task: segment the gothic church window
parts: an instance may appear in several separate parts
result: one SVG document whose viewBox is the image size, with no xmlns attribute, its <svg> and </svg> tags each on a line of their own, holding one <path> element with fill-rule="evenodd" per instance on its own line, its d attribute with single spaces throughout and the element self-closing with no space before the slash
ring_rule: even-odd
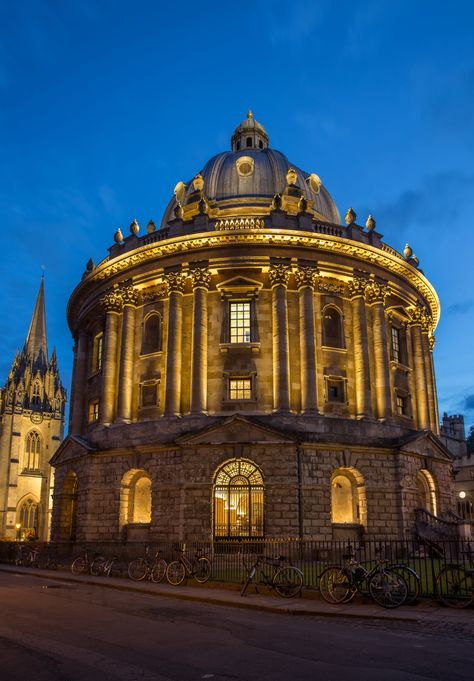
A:
<svg viewBox="0 0 474 681">
<path fill-rule="evenodd" d="M 20 532 L 23 538 L 31 537 L 36 539 L 38 536 L 38 504 L 33 499 L 29 498 L 23 502 L 19 510 L 19 522 L 21 526 Z"/>
<path fill-rule="evenodd" d="M 214 534 L 215 538 L 234 537 L 264 537 L 264 487 L 262 474 L 253 462 L 241 459 L 236 459 L 225 464 L 216 472 L 213 496 L 214 504 Z"/>
<path fill-rule="evenodd" d="M 26 438 L 25 445 L 24 470 L 37 471 L 40 469 L 41 443 L 41 437 L 37 431 L 31 431 Z"/>
<path fill-rule="evenodd" d="M 41 390 L 39 382 L 36 381 L 33 386 L 32 399 L 32 405 L 39 406 L 41 403 Z"/>
</svg>

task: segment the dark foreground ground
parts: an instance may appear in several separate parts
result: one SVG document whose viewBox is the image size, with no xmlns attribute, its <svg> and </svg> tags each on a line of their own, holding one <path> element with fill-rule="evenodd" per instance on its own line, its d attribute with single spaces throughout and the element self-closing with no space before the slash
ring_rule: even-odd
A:
<svg viewBox="0 0 474 681">
<path fill-rule="evenodd" d="M 338 617 L 305 616 L 237 609 L 155 595 L 122 591 L 81 583 L 70 584 L 39 576 L 0 573 L 0 677 L 2 681 L 150 680 L 192 681 L 200 679 L 258 681 L 360 681 L 417 681 L 432 679 L 445 681 L 472 680 L 474 676 L 474 617 L 459 624 L 442 616 L 428 621 L 361 620 Z"/>
</svg>

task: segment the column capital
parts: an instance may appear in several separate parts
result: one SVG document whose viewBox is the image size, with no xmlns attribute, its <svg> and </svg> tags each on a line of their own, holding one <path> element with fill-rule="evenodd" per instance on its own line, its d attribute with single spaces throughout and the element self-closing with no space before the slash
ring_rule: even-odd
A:
<svg viewBox="0 0 474 681">
<path fill-rule="evenodd" d="M 366 299 L 369 304 L 373 304 L 380 303 L 385 304 L 385 300 L 389 292 L 389 287 L 387 282 L 374 281 L 370 281 L 367 286 L 365 290 Z"/>
<path fill-rule="evenodd" d="M 210 288 L 211 278 L 211 274 L 207 268 L 195 268 L 190 271 L 190 276 L 192 280 L 193 289 L 202 288 L 207 290 Z"/>
<path fill-rule="evenodd" d="M 121 289 L 118 284 L 114 284 L 114 286 L 107 290 L 103 297 L 101 298 L 101 302 L 107 312 L 121 312 L 123 307 L 123 294 Z"/>
<path fill-rule="evenodd" d="M 358 297 L 364 297 L 367 288 L 369 284 L 369 280 L 367 278 L 360 276 L 354 276 L 352 280 L 348 282 L 347 288 L 348 294 L 351 299 Z"/>
<path fill-rule="evenodd" d="M 169 272 L 164 274 L 164 280 L 168 287 L 169 292 L 176 292 L 183 293 L 184 291 L 187 276 L 180 271 L 175 272 Z"/>
<path fill-rule="evenodd" d="M 269 270 L 269 275 L 270 281 L 272 288 L 278 285 L 282 285 L 286 287 L 288 283 L 291 272 L 291 268 L 290 265 L 282 264 L 272 264 Z"/>
<path fill-rule="evenodd" d="M 131 284 L 124 284 L 120 286 L 120 290 L 122 295 L 123 305 L 127 305 L 135 307 L 138 305 L 140 299 L 140 295 L 138 290 Z"/>
<path fill-rule="evenodd" d="M 411 326 L 420 325 L 423 332 L 429 333 L 432 328 L 433 324 L 432 318 L 427 309 L 422 303 L 418 302 L 416 305 L 408 309 L 408 313 L 410 318 L 410 322 L 409 322 Z"/>
<path fill-rule="evenodd" d="M 313 266 L 300 266 L 295 271 L 295 277 L 298 289 L 306 287 L 314 288 L 315 287 L 318 274 L 318 269 Z"/>
<path fill-rule="evenodd" d="M 431 351 L 433 352 L 435 346 L 436 340 L 434 334 L 431 332 L 428 338 L 430 350 Z"/>
</svg>

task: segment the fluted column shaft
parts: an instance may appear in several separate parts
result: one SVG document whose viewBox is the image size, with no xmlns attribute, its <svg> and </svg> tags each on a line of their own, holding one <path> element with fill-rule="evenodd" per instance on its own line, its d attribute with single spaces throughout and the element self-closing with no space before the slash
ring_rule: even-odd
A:
<svg viewBox="0 0 474 681">
<path fill-rule="evenodd" d="M 314 316 L 314 278 L 316 274 L 316 268 L 301 268 L 296 273 L 296 279 L 298 284 L 299 304 L 299 328 L 300 350 L 300 374 L 301 396 L 301 411 L 305 413 L 317 412 L 317 386 L 316 363 L 316 338 Z"/>
<path fill-rule="evenodd" d="M 100 407 L 99 419 L 102 424 L 107 425 L 111 424 L 114 419 L 114 413 L 116 389 L 116 376 L 118 341 L 119 318 L 120 314 L 117 308 L 107 310 L 106 317 L 104 344 L 104 351 L 102 373 L 102 385 Z"/>
<path fill-rule="evenodd" d="M 373 338 L 375 385 L 376 409 L 376 416 L 380 419 L 385 419 L 392 414 L 391 403 L 389 355 L 387 341 L 387 329 L 384 306 L 384 302 L 387 291 L 386 285 L 376 283 L 372 283 L 367 288 L 367 292 L 369 301 L 372 305 L 373 323 Z"/>
<path fill-rule="evenodd" d="M 416 398 L 418 422 L 418 427 L 422 429 L 430 428 L 427 386 L 426 373 L 425 369 L 424 350 L 421 324 L 414 322 L 412 326 L 413 361 L 415 377 L 416 391 Z"/>
<path fill-rule="evenodd" d="M 356 412 L 356 417 L 364 417 L 372 414 L 370 382 L 369 358 L 365 294 L 366 280 L 355 278 L 349 285 L 349 290 L 352 300 L 353 351 Z"/>
<path fill-rule="evenodd" d="M 194 293 L 193 304 L 193 322 L 192 345 L 191 374 L 191 400 L 190 411 L 194 414 L 207 413 L 207 371 L 208 357 L 207 353 L 208 347 L 208 306 L 207 299 L 210 280 L 210 273 L 203 269 L 199 269 L 192 272 Z"/>
<path fill-rule="evenodd" d="M 120 360 L 119 387 L 117 417 L 120 422 L 131 422 L 132 413 L 133 380 L 134 360 L 135 318 L 135 308 L 132 302 L 125 302 L 124 307 L 122 321 L 122 334 Z"/>
<path fill-rule="evenodd" d="M 168 332 L 167 349 L 166 370 L 165 406 L 164 415 L 179 415 L 181 412 L 181 380 L 182 358 L 182 319 L 183 315 L 182 306 L 183 292 L 185 279 L 182 274 L 174 273 L 170 273 L 166 277 L 169 287 Z"/>
<path fill-rule="evenodd" d="M 290 272 L 289 266 L 278 266 L 270 270 L 270 277 L 272 285 L 272 335 L 273 357 L 273 394 L 274 410 L 285 412 L 290 411 L 290 378 L 287 298 L 287 284 Z"/>
<path fill-rule="evenodd" d="M 71 401 L 71 405 L 69 425 L 69 434 L 81 434 L 84 417 L 84 398 L 86 387 L 88 355 L 88 336 L 86 332 L 81 329 L 78 334 L 74 352 L 74 373 L 73 392 Z"/>
<path fill-rule="evenodd" d="M 434 358 L 433 353 L 435 340 L 433 335 L 429 336 L 427 334 L 426 342 L 427 346 L 426 363 L 425 371 L 428 379 L 428 393 L 429 409 L 431 429 L 434 433 L 439 434 L 439 419 L 437 395 L 436 383 L 434 365 Z"/>
</svg>

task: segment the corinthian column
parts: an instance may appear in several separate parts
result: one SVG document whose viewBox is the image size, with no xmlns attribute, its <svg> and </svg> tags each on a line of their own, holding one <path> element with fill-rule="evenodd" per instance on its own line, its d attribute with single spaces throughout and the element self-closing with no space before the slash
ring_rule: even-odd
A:
<svg viewBox="0 0 474 681">
<path fill-rule="evenodd" d="M 384 283 L 374 282 L 370 282 L 366 290 L 367 300 L 372 307 L 373 319 L 373 345 L 375 376 L 376 415 L 378 419 L 385 419 L 392 414 L 391 403 L 389 363 L 389 359 L 387 339 L 387 329 L 384 306 L 385 298 L 388 292 L 388 286 Z"/>
<path fill-rule="evenodd" d="M 439 419 L 436 384 L 434 366 L 434 360 L 433 353 L 435 345 L 435 338 L 431 331 L 427 338 L 428 346 L 428 352 L 426 355 L 427 362 L 426 367 L 426 374 L 428 378 L 428 395 L 431 430 L 435 433 L 439 435 Z"/>
<path fill-rule="evenodd" d="M 314 288 L 317 271 L 316 267 L 301 267 L 295 273 L 299 296 L 299 330 L 300 354 L 301 409 L 302 413 L 312 413 L 317 412 L 317 392 L 315 327 L 314 318 Z"/>
<path fill-rule="evenodd" d="M 368 282 L 367 278 L 355 276 L 348 286 L 348 290 L 352 305 L 353 339 L 353 350 L 354 368 L 356 415 L 358 417 L 364 417 L 372 414 L 370 382 L 368 341 L 366 311 L 365 293 Z"/>
<path fill-rule="evenodd" d="M 272 311 L 273 365 L 273 393 L 274 411 L 288 412 L 290 409 L 289 351 L 288 328 L 287 297 L 287 285 L 290 274 L 290 266 L 281 264 L 271 265 L 269 274 L 272 290 Z"/>
<path fill-rule="evenodd" d="M 118 345 L 118 330 L 119 318 L 123 304 L 122 294 L 118 286 L 116 285 L 106 293 L 102 300 L 106 313 L 105 333 L 104 342 L 104 354 L 102 372 L 102 376 L 101 397 L 99 415 L 100 422 L 105 425 L 109 425 L 113 422 L 115 405 Z"/>
<path fill-rule="evenodd" d="M 179 272 L 172 272 L 165 275 L 165 280 L 169 286 L 168 332 L 166 366 L 165 408 L 164 411 L 165 415 L 179 415 L 181 412 L 181 378 L 182 356 L 182 300 L 186 277 Z"/>
<path fill-rule="evenodd" d="M 127 423 L 131 421 L 131 415 L 133 387 L 134 351 L 135 329 L 135 309 L 138 302 L 138 292 L 131 285 L 122 287 L 123 305 L 122 330 L 122 336 L 120 358 L 119 387 L 117 417 L 119 421 Z"/>
<path fill-rule="evenodd" d="M 74 365 L 70 415 L 69 430 L 69 434 L 80 434 L 82 430 L 82 426 L 84 417 L 84 398 L 86 385 L 87 369 L 87 359 L 88 335 L 83 329 L 78 332 L 74 349 Z"/>
<path fill-rule="evenodd" d="M 205 269 L 197 268 L 192 271 L 193 293 L 194 293 L 193 302 L 192 352 L 191 367 L 191 401 L 190 410 L 192 414 L 201 414 L 207 412 L 207 352 L 208 324 L 207 297 L 211 279 L 211 274 Z"/>
<path fill-rule="evenodd" d="M 423 329 L 427 327 L 427 314 L 425 309 L 422 305 L 418 305 L 410 310 L 411 323 L 410 321 L 413 351 L 413 360 L 415 379 L 418 426 L 421 429 L 425 429 L 430 428 L 430 418 L 428 398 L 428 379 L 425 361 L 426 352 L 429 359 L 429 346 L 425 345 Z M 427 330 L 426 332 L 426 342 L 428 339 Z"/>
</svg>

